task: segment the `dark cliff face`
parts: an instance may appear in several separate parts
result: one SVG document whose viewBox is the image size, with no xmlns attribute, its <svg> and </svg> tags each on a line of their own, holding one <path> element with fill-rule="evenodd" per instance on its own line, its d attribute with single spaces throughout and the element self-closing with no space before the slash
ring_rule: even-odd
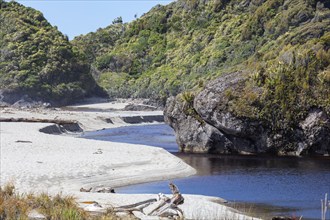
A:
<svg viewBox="0 0 330 220">
<path fill-rule="evenodd" d="M 269 154 L 297 156 L 311 154 L 326 155 L 330 153 L 330 119 L 326 112 L 318 108 L 312 108 L 293 126 L 288 126 L 276 129 L 272 123 L 266 120 L 253 118 L 236 116 L 228 106 L 230 106 L 230 98 L 227 93 L 228 89 L 242 90 L 247 80 L 246 74 L 240 72 L 236 72 L 231 74 L 221 77 L 210 83 L 201 91 L 194 95 L 183 94 L 168 99 L 164 113 L 166 123 L 170 125 L 175 131 L 177 140 L 181 151 L 188 152 L 220 153 L 223 154 Z"/>
</svg>

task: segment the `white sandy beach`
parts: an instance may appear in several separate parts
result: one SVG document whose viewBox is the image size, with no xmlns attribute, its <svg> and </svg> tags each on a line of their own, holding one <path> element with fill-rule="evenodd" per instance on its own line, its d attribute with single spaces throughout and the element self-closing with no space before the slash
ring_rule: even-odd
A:
<svg viewBox="0 0 330 220">
<path fill-rule="evenodd" d="M 90 140 L 75 137 L 71 135 L 57 135 L 42 133 L 40 129 L 53 124 L 41 123 L 11 122 L 0 122 L 1 150 L 0 154 L 1 164 L 1 185 L 12 181 L 19 192 L 47 192 L 52 195 L 60 192 L 76 196 L 79 202 L 88 201 L 96 201 L 105 207 L 110 205 L 114 206 L 125 205 L 156 197 L 156 195 L 135 195 L 92 193 L 86 193 L 78 191 L 82 187 L 86 188 L 99 186 L 108 187 L 117 187 L 139 183 L 177 178 L 193 175 L 196 171 L 180 159 L 162 149 L 148 146 Z M 58 109 L 42 109 L 22 110 L 7 108 L 2 108 L 0 114 L 0 118 L 21 118 L 74 120 L 79 122 L 84 131 L 95 130 L 128 125 L 122 120 L 122 117 L 152 115 L 161 115 L 163 112 L 96 112 L 66 111 Z M 182 208 L 187 219 L 219 219 L 223 216 L 230 219 L 251 219 L 223 205 L 213 202 L 217 198 L 193 195 L 182 195 L 186 198 Z M 103 103 L 101 108 L 106 109 L 107 103 Z M 111 119 L 112 123 L 108 123 L 107 119 Z M 112 109 L 116 108 L 112 102 Z M 122 108 L 122 102 L 118 108 Z M 100 103 L 97 108 L 101 107 Z"/>
</svg>

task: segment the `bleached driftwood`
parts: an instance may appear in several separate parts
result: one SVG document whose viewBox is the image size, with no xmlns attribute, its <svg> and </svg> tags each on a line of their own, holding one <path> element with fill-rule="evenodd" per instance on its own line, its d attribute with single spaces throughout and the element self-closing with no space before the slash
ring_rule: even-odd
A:
<svg viewBox="0 0 330 220">
<path fill-rule="evenodd" d="M 103 188 L 98 187 L 93 189 L 92 187 L 91 187 L 87 189 L 86 189 L 82 187 L 81 189 L 80 187 L 80 192 L 90 192 L 105 193 L 115 193 L 115 190 L 111 187 L 101 187 Z"/>
<path fill-rule="evenodd" d="M 91 186 L 89 189 L 86 189 L 82 187 L 81 189 L 80 187 L 80 192 L 91 192 L 92 188 Z"/>
<path fill-rule="evenodd" d="M 177 206 L 184 203 L 184 199 L 179 190 L 177 186 L 170 182 L 169 186 L 171 190 L 172 194 L 172 195 L 171 199 L 163 194 L 159 194 L 157 199 L 151 199 L 136 203 L 128 205 L 118 207 L 114 208 L 115 213 L 116 212 L 124 212 L 132 214 L 134 210 L 135 211 L 138 211 L 148 216 L 171 217 L 183 219 L 183 211 Z M 144 209 L 150 206 L 151 205 L 157 203 L 155 202 L 160 202 L 157 206 L 147 213 L 146 214 Z"/>
<path fill-rule="evenodd" d="M 115 212 L 124 212 L 128 213 L 133 214 L 133 211 L 138 211 L 144 214 L 145 214 L 144 210 L 143 209 L 147 207 L 151 204 L 157 201 L 157 199 L 150 199 L 148 200 L 147 200 L 140 202 L 124 206 L 122 206 L 115 208 L 114 209 Z"/>
</svg>

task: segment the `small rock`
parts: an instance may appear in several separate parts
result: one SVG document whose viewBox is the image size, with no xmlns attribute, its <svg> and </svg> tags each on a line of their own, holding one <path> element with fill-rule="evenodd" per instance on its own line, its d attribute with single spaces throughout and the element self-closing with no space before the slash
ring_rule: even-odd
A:
<svg viewBox="0 0 330 220">
<path fill-rule="evenodd" d="M 102 149 L 98 149 L 97 151 L 92 154 L 103 154 L 103 153 Z"/>
</svg>

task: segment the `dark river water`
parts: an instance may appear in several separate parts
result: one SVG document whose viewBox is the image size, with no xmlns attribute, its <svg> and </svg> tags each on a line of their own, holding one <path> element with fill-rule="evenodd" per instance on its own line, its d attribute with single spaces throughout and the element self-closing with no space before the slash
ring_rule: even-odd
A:
<svg viewBox="0 0 330 220">
<path fill-rule="evenodd" d="M 324 197 L 325 193 L 330 193 L 330 158 L 324 158 L 261 157 L 251 156 L 229 156 L 198 154 L 191 154 L 177 153 L 178 149 L 173 130 L 166 125 L 162 124 L 153 125 L 133 126 L 117 128 L 85 133 L 82 137 L 86 138 L 109 141 L 150 145 L 164 148 L 182 159 L 193 167 L 197 169 L 198 174 L 187 178 L 172 180 L 180 189 L 183 194 L 198 194 L 221 197 L 228 200 L 228 204 L 240 209 L 253 213 L 256 217 L 269 218 L 276 215 L 282 215 L 299 217 L 303 215 L 303 219 L 321 219 L 321 204 L 320 200 Z M 120 193 L 170 193 L 168 187 L 169 181 L 162 181 L 125 187 L 115 190 Z"/>
</svg>

